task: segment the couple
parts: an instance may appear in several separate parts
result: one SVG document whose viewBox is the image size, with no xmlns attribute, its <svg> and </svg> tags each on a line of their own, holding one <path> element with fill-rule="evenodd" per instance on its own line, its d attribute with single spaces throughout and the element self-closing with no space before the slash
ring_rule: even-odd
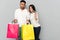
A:
<svg viewBox="0 0 60 40">
<path fill-rule="evenodd" d="M 18 40 L 21 40 L 20 35 L 20 29 L 22 24 L 30 23 L 31 21 L 31 25 L 32 23 L 34 27 L 35 39 L 36 40 L 40 40 L 39 37 L 39 35 L 41 28 L 40 24 L 38 22 L 38 13 L 37 13 L 34 5 L 33 4 L 29 5 L 29 11 L 25 8 L 26 6 L 26 1 L 22 0 L 20 2 L 20 8 L 16 9 L 15 14 L 15 19 L 13 20 L 15 24 L 16 23 L 18 22 L 19 24 L 19 35 Z"/>
</svg>

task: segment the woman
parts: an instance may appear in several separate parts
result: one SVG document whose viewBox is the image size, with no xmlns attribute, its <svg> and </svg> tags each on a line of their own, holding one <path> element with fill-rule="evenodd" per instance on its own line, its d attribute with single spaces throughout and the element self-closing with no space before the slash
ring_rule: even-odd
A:
<svg viewBox="0 0 60 40">
<path fill-rule="evenodd" d="M 40 40 L 39 37 L 40 32 L 41 28 L 40 24 L 38 22 L 38 13 L 37 13 L 34 5 L 32 4 L 30 5 L 29 6 L 30 17 L 31 25 L 32 23 L 34 27 L 35 39 L 36 40 Z"/>
</svg>

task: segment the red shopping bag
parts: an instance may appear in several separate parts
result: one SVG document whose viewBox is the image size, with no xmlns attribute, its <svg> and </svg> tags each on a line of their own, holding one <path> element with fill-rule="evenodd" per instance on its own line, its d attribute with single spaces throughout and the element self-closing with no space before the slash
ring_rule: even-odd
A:
<svg viewBox="0 0 60 40">
<path fill-rule="evenodd" d="M 7 36 L 7 38 L 18 38 L 18 29 L 19 25 L 17 24 L 8 24 Z"/>
</svg>

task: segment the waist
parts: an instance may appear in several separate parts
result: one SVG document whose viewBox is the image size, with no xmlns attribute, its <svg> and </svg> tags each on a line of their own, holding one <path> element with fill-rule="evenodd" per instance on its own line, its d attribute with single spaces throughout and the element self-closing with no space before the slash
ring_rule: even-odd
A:
<svg viewBox="0 0 60 40">
<path fill-rule="evenodd" d="M 37 22 L 31 22 L 31 24 L 35 27 L 37 27 L 41 25 Z"/>
<path fill-rule="evenodd" d="M 18 21 L 19 27 L 20 27 L 24 24 L 26 24 L 26 21 Z"/>
</svg>

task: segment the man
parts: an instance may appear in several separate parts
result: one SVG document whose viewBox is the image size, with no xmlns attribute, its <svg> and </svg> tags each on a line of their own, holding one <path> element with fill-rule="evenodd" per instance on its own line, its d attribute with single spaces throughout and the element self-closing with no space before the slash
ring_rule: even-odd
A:
<svg viewBox="0 0 60 40">
<path fill-rule="evenodd" d="M 17 23 L 18 21 L 19 25 L 19 35 L 18 40 L 21 40 L 21 34 L 20 36 L 21 32 L 20 29 L 23 24 L 29 23 L 29 12 L 28 12 L 26 8 L 25 10 L 26 5 L 26 1 L 22 0 L 20 2 L 20 8 L 16 9 L 15 14 L 14 24 L 15 23 Z"/>
</svg>

